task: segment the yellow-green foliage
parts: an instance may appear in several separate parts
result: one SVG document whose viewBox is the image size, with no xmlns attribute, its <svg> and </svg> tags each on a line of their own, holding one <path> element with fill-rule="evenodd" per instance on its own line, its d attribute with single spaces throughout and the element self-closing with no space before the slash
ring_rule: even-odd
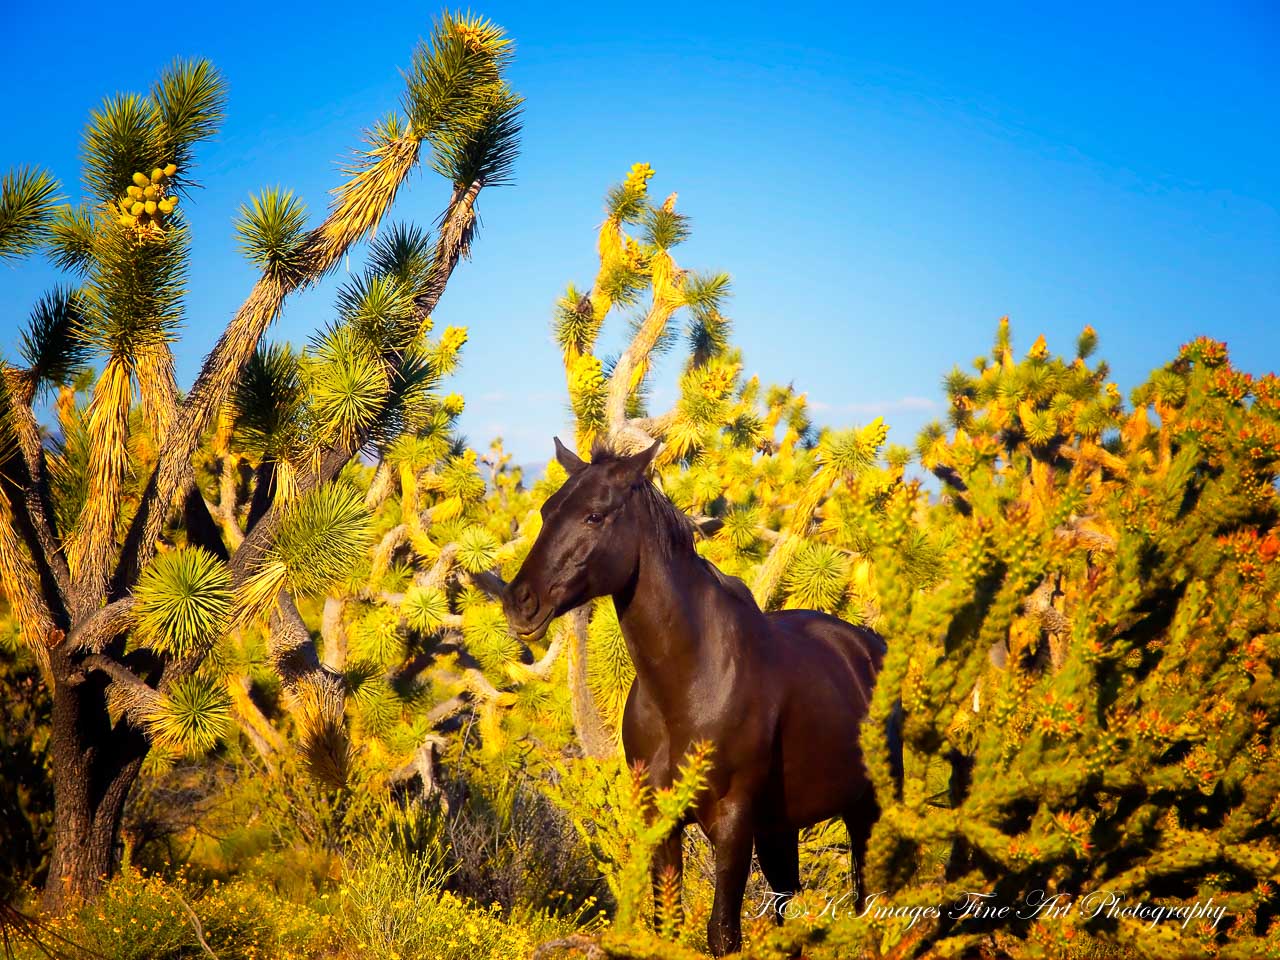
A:
<svg viewBox="0 0 1280 960">
<path fill-rule="evenodd" d="M 168 881 L 126 866 L 107 886 L 97 900 L 64 917 L 51 920 L 41 940 L 53 948 L 68 950 L 67 942 L 111 960 L 195 960 L 209 955 L 201 941 L 221 960 L 302 960 L 325 948 L 331 935 L 328 919 L 302 905 L 266 895 L 262 888 L 245 883 L 198 885 L 180 876 Z M 18 957 L 46 957 L 38 946 L 28 943 Z"/>
<path fill-rule="evenodd" d="M 375 835 L 358 844 L 347 863 L 338 895 L 340 903 L 339 923 L 346 946 L 343 956 L 366 956 L 370 952 L 390 960 L 467 960 L 478 957 L 494 960 L 528 956 L 536 945 L 571 929 L 573 923 L 557 920 L 544 913 L 526 913 L 517 922 L 506 916 L 496 903 L 487 907 L 471 904 L 444 888 L 449 873 L 438 837 L 429 837 L 428 845 L 408 843 L 394 832 L 388 836 Z"/>
<path fill-rule="evenodd" d="M 710 745 L 698 743 L 683 760 L 671 787 L 654 790 L 642 769 L 627 768 L 620 758 L 599 762 L 588 760 L 555 764 L 558 780 L 546 786 L 548 796 L 566 812 L 604 875 L 618 906 L 613 926 L 620 931 L 629 931 L 641 922 L 641 913 L 649 883 L 650 862 L 659 843 L 666 838 L 702 792 L 712 761 Z"/>
<path fill-rule="evenodd" d="M 870 846 L 871 885 L 903 904 L 948 902 L 964 890 L 992 890 L 1014 903 L 1042 888 L 1074 898 L 1105 890 L 1127 899 L 1173 906 L 1211 899 L 1228 913 L 1219 925 L 1071 918 L 998 926 L 1027 943 L 1003 947 L 1034 955 L 1057 954 L 1073 936 L 1097 935 L 1149 957 L 1215 953 L 1258 957 L 1278 950 L 1275 887 L 1280 880 L 1280 758 L 1280 689 L 1274 679 L 1280 660 L 1280 536 L 1276 481 L 1280 452 L 1280 384 L 1273 375 L 1257 381 L 1231 368 L 1221 343 L 1195 340 L 1135 391 L 1128 411 L 1102 365 L 1084 363 L 1096 337 L 1087 329 L 1072 361 L 1050 356 L 1042 337 L 1023 360 L 1015 361 L 1002 323 L 993 358 L 948 378 L 954 430 L 930 429 L 922 439 L 923 460 L 944 479 L 948 496 L 922 517 L 927 529 L 947 531 L 946 578 L 932 591 L 915 590 L 899 556 L 881 556 L 881 609 L 890 652 L 876 695 L 873 719 L 884 719 L 893 698 L 902 697 L 909 762 L 903 799 L 887 805 Z M 958 807 L 942 810 L 921 758 L 944 758 L 952 749 L 970 758 L 972 783 Z M 955 950 L 975 942 L 997 925 L 932 923 L 924 935 Z M 863 736 L 878 791 L 892 795 L 881 727 L 873 722 Z M 921 855 L 939 845 L 950 847 L 950 869 L 944 874 Z"/>
</svg>

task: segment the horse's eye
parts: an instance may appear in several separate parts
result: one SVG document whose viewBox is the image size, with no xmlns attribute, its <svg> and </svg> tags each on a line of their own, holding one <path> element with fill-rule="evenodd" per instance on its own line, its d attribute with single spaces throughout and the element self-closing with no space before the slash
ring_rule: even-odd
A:
<svg viewBox="0 0 1280 960">
<path fill-rule="evenodd" d="M 602 514 L 592 513 L 586 517 L 586 522 L 589 524 L 600 524 L 603 520 Z"/>
</svg>

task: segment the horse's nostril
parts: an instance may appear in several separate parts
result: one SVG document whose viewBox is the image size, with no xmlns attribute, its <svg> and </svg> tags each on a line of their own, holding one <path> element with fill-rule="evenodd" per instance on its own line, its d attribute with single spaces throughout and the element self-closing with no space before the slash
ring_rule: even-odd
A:
<svg viewBox="0 0 1280 960">
<path fill-rule="evenodd" d="M 515 612 L 521 615 L 528 615 L 532 613 L 536 603 L 536 598 L 532 589 L 526 583 L 519 583 L 512 587 L 511 596 Z"/>
</svg>

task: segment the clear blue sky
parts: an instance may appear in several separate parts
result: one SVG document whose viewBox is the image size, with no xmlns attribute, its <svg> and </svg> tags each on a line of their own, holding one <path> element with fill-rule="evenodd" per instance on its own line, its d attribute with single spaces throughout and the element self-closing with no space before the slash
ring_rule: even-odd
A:
<svg viewBox="0 0 1280 960">
<path fill-rule="evenodd" d="M 1093 323 L 1121 386 L 1128 389 L 1196 333 L 1226 339 L 1239 366 L 1257 373 L 1280 368 L 1280 6 L 1258 3 L 1161 4 L 1138 10 L 1080 3 L 1038 16 L 1029 6 L 923 5 L 908 14 L 884 4 L 803 8 L 728 4 L 487 4 L 473 8 L 506 26 L 519 45 L 512 81 L 528 100 L 517 185 L 485 192 L 474 260 L 461 267 L 436 315 L 438 324 L 466 324 L 472 333 L 456 386 L 469 400 L 463 428 L 477 446 L 502 433 L 521 462 L 543 460 L 566 418 L 558 355 L 548 329 L 551 306 L 568 281 L 589 284 L 603 191 L 638 160 L 654 165 L 657 196 L 675 189 L 696 233 L 678 256 L 685 267 L 727 269 L 735 280 L 731 315 L 751 373 L 806 389 L 823 423 L 863 422 L 883 412 L 894 440 L 910 444 L 921 422 L 943 413 L 939 377 L 988 348 L 997 318 L 1009 313 L 1020 348 L 1044 331 L 1053 347 L 1068 351 L 1083 324 Z M 153 19 L 132 8 L 79 2 L 4 4 L 0 16 L 0 168 L 30 162 L 48 167 L 78 196 L 78 142 L 88 111 L 114 90 L 144 90 L 172 55 L 212 58 L 231 85 L 224 133 L 200 154 L 203 190 L 187 208 L 197 235 L 179 374 L 184 387 L 254 279 L 236 252 L 230 218 L 251 191 L 279 182 L 303 194 L 317 219 L 360 130 L 397 104 L 411 50 L 435 10 L 430 4 L 312 2 L 171 4 Z M 19 323 L 54 273 L 40 262 L 0 268 L 0 347 L 12 357 Z M 328 315 L 336 280 L 291 301 L 270 336 L 301 343 Z M 430 224 L 448 189 L 430 173 L 417 177 L 393 215 Z"/>
</svg>

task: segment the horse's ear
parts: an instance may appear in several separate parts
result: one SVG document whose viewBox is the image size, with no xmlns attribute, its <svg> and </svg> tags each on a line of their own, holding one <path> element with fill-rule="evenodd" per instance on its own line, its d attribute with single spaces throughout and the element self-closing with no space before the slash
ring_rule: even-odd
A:
<svg viewBox="0 0 1280 960">
<path fill-rule="evenodd" d="M 556 459 L 569 475 L 573 475 L 582 469 L 587 465 L 574 452 L 561 443 L 558 437 L 554 437 Z"/>
<path fill-rule="evenodd" d="M 626 464 L 629 472 L 637 479 L 643 478 L 648 468 L 656 455 L 661 444 L 661 440 L 655 440 L 650 447 L 626 458 Z"/>
</svg>

